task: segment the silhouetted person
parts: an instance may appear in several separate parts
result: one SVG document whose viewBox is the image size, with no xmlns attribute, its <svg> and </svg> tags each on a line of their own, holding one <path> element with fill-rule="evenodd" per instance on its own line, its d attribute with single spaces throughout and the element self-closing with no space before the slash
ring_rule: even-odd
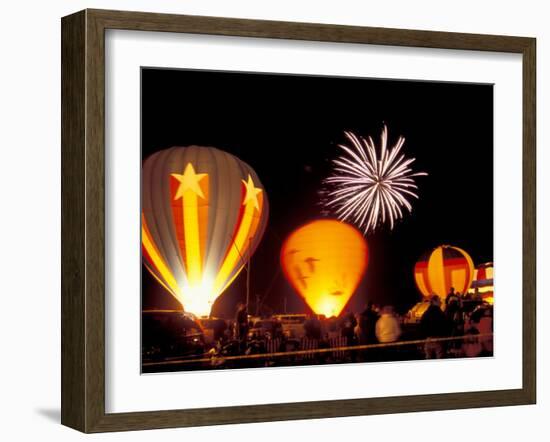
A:
<svg viewBox="0 0 550 442">
<path fill-rule="evenodd" d="M 378 313 L 374 309 L 373 301 L 369 301 L 365 309 L 360 315 L 359 320 L 359 325 L 360 331 L 359 338 L 360 344 L 373 344 L 377 342 L 375 330 L 377 321 L 378 321 L 379 317 Z"/>
<path fill-rule="evenodd" d="M 245 303 L 240 302 L 237 307 L 237 310 L 235 320 L 236 338 L 240 341 L 245 341 L 247 336 L 249 327 L 248 318 L 248 314 Z"/>
<path fill-rule="evenodd" d="M 321 339 L 321 323 L 315 314 L 312 316 L 308 317 L 304 323 L 304 328 L 306 337 L 310 339 L 317 339 L 317 340 Z"/>
<path fill-rule="evenodd" d="M 479 288 L 476 287 L 472 298 L 472 310 L 476 310 L 475 309 L 483 304 L 483 301 L 481 293 L 480 294 Z"/>
<path fill-rule="evenodd" d="M 327 319 L 326 320 L 326 327 L 325 327 L 328 340 L 336 337 L 339 336 L 339 331 L 338 322 L 337 318 L 333 316 Z"/>
<path fill-rule="evenodd" d="M 354 314 L 351 312 L 346 312 L 342 318 L 340 323 L 341 335 L 346 338 L 347 345 L 355 345 L 356 341 L 355 336 L 355 328 L 357 325 L 357 321 Z"/>
<path fill-rule="evenodd" d="M 480 292 L 478 287 L 476 287 L 474 291 L 473 299 L 477 301 L 482 301 L 481 293 Z"/>
<path fill-rule="evenodd" d="M 425 355 L 426 359 L 431 359 L 435 358 L 439 359 L 444 357 L 445 349 L 443 342 L 430 340 L 439 338 L 448 337 L 450 333 L 449 321 L 441 309 L 441 302 L 439 296 L 433 295 L 430 301 L 430 305 L 426 311 L 422 316 L 420 322 L 420 329 L 423 336 L 427 340 L 425 344 Z"/>
<path fill-rule="evenodd" d="M 457 336 L 463 334 L 462 307 L 461 299 L 459 293 L 455 293 L 453 288 L 451 289 L 451 293 L 447 296 L 446 301 L 445 315 L 449 324 L 450 330 L 450 336 Z M 450 347 L 456 348 L 460 347 L 460 342 L 456 341 L 457 342 L 450 342 Z"/>
<path fill-rule="evenodd" d="M 445 299 L 445 306 L 446 310 L 450 303 L 451 304 L 457 303 L 460 302 L 460 299 L 454 287 L 450 287 L 450 290 Z"/>
<path fill-rule="evenodd" d="M 451 305 L 459 306 L 460 302 L 460 298 L 459 294 L 455 291 L 453 287 L 451 287 L 451 290 L 447 296 L 445 302 L 446 308 Z"/>
</svg>

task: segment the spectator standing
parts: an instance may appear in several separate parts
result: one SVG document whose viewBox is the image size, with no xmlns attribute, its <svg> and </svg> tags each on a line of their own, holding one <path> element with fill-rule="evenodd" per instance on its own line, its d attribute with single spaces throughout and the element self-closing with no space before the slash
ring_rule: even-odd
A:
<svg viewBox="0 0 550 442">
<path fill-rule="evenodd" d="M 450 287 L 450 290 L 445 299 L 445 305 L 448 306 L 452 299 L 453 300 L 454 298 L 458 298 L 457 294 L 455 293 L 455 289 L 454 287 Z"/>
<path fill-rule="evenodd" d="M 401 328 L 398 320 L 394 313 L 392 306 L 385 306 L 382 310 L 381 314 L 375 326 L 375 333 L 377 340 L 381 343 L 391 343 L 397 341 L 401 334 Z M 395 353 L 395 348 L 388 347 L 386 348 L 379 348 L 377 352 L 375 352 L 375 357 L 380 360 L 394 360 Z"/>
<path fill-rule="evenodd" d="M 347 346 L 356 344 L 355 328 L 357 325 L 357 321 L 354 314 L 348 310 L 342 318 L 340 323 L 341 333 L 342 337 L 346 338 L 346 342 Z"/>
<path fill-rule="evenodd" d="M 330 317 L 325 321 L 326 323 L 326 338 L 330 340 L 340 336 L 340 331 L 338 325 L 338 321 L 336 317 Z"/>
<path fill-rule="evenodd" d="M 303 325 L 304 326 L 305 336 L 310 339 L 321 340 L 321 323 L 316 315 L 312 315 L 307 318 Z"/>
<path fill-rule="evenodd" d="M 433 341 L 433 339 L 448 337 L 450 333 L 450 328 L 448 319 L 441 309 L 441 301 L 438 295 L 433 295 L 430 301 L 430 305 L 421 318 L 420 323 L 421 332 L 426 341 L 424 350 L 426 359 L 439 359 L 444 357 L 445 353 L 445 347 L 442 341 Z"/>
<path fill-rule="evenodd" d="M 394 342 L 398 340 L 401 334 L 401 328 L 399 322 L 394 313 L 392 306 L 386 306 L 382 309 L 382 313 L 375 326 L 375 333 L 377 340 L 381 343 L 389 343 Z"/>
<path fill-rule="evenodd" d="M 449 332 L 450 336 L 462 336 L 464 332 L 464 326 L 460 293 L 456 292 L 455 293 L 453 288 L 446 299 L 445 314 L 450 328 Z M 461 347 L 461 341 L 452 341 L 448 343 L 448 348 L 449 352 L 457 352 Z"/>
<path fill-rule="evenodd" d="M 240 302 L 237 307 L 237 310 L 235 318 L 235 324 L 236 338 L 242 342 L 246 341 L 247 336 L 249 327 L 248 318 L 248 314 L 245 303 Z"/>
<path fill-rule="evenodd" d="M 364 311 L 360 314 L 359 321 L 359 341 L 361 345 L 372 344 L 377 343 L 376 332 L 376 324 L 379 318 L 379 314 L 375 311 L 373 303 L 369 301 Z"/>
</svg>

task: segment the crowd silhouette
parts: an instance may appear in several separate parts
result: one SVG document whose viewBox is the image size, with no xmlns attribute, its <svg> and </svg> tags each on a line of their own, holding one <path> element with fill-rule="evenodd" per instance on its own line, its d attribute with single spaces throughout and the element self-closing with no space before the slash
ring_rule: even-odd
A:
<svg viewBox="0 0 550 442">
<path fill-rule="evenodd" d="M 458 294 L 453 288 L 443 300 L 435 294 L 422 302 L 423 313 L 415 319 L 409 314 L 399 315 L 391 305 L 380 306 L 369 301 L 358 314 L 347 308 L 339 317 L 328 318 L 313 314 L 266 315 L 262 317 L 249 316 L 245 302 L 237 305 L 233 320 L 217 318 L 194 319 L 200 336 L 200 346 L 195 344 L 193 354 L 188 354 L 183 363 L 195 360 L 201 362 L 195 368 L 213 367 L 224 368 L 357 362 L 393 361 L 489 356 L 493 355 L 493 306 L 482 299 L 478 292 L 471 294 Z"/>
<path fill-rule="evenodd" d="M 249 316 L 244 302 L 238 304 L 234 321 L 221 321 L 222 326 L 215 332 L 215 342 L 211 353 L 217 357 L 262 354 L 278 354 L 275 358 L 255 359 L 254 364 L 272 365 L 381 361 L 416 359 L 438 359 L 456 357 L 492 356 L 493 309 L 491 305 L 482 301 L 478 296 L 461 295 L 452 289 L 444 300 L 434 294 L 426 302 L 427 306 L 419 321 L 411 323 L 406 316 L 398 315 L 391 305 L 381 307 L 369 301 L 359 314 L 347 309 L 338 317 L 325 318 L 318 315 L 294 315 L 304 317 L 302 323 L 295 325 L 290 333 L 286 322 L 277 317 L 270 316 L 254 319 Z M 235 359 L 235 365 L 239 366 L 239 359 Z"/>
</svg>

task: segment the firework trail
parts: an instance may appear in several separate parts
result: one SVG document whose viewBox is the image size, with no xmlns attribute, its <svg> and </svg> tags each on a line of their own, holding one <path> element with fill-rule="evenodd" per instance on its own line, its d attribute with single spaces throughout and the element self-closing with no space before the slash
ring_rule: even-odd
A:
<svg viewBox="0 0 550 442">
<path fill-rule="evenodd" d="M 320 193 L 323 205 L 328 213 L 332 213 L 341 220 L 353 222 L 366 233 L 374 231 L 380 225 L 388 222 L 392 230 L 396 220 L 403 218 L 403 207 L 412 212 L 410 198 L 418 198 L 414 177 L 428 175 L 424 172 L 413 173 L 410 166 L 416 159 L 407 157 L 401 152 L 405 141 L 401 135 L 394 146 L 388 147 L 387 126 L 383 126 L 380 148 L 377 149 L 371 137 L 363 138 L 348 131 L 344 132 L 350 145 L 341 144 L 337 146 L 343 150 L 341 155 L 334 160 L 332 174 L 323 181 L 324 187 Z"/>
</svg>

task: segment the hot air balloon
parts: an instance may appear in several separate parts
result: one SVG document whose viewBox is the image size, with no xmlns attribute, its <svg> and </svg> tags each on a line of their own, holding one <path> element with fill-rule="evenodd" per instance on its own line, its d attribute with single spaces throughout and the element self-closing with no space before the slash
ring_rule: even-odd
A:
<svg viewBox="0 0 550 442">
<path fill-rule="evenodd" d="M 442 245 L 423 255 L 416 264 L 414 270 L 415 281 L 418 288 L 424 297 L 428 297 L 434 294 L 439 295 L 443 300 L 450 291 L 451 287 L 454 287 L 455 291 L 461 293 L 467 292 L 472 283 L 474 272 L 473 262 L 470 256 L 463 250 L 457 247 L 446 245 Z"/>
<path fill-rule="evenodd" d="M 492 304 L 494 300 L 494 266 L 492 262 L 488 262 L 477 266 L 474 272 L 474 277 L 472 285 L 472 289 L 477 289 L 478 292 L 483 300 Z"/>
<path fill-rule="evenodd" d="M 268 216 L 268 203 L 265 191 L 257 175 L 251 167 L 231 154 L 212 147 L 189 146 L 185 147 L 174 147 L 157 152 L 144 161 L 142 169 L 142 248 L 144 265 L 162 286 L 180 302 L 185 310 L 200 316 L 208 315 L 215 300 L 234 280 L 257 247 L 265 230 Z"/>
<path fill-rule="evenodd" d="M 286 278 L 316 314 L 322 314 L 327 317 L 338 316 L 347 303 L 357 287 L 365 271 L 368 261 L 368 250 L 366 241 L 360 232 L 349 224 L 335 220 L 315 220 L 293 231 L 283 244 L 281 252 L 281 262 Z"/>
</svg>

